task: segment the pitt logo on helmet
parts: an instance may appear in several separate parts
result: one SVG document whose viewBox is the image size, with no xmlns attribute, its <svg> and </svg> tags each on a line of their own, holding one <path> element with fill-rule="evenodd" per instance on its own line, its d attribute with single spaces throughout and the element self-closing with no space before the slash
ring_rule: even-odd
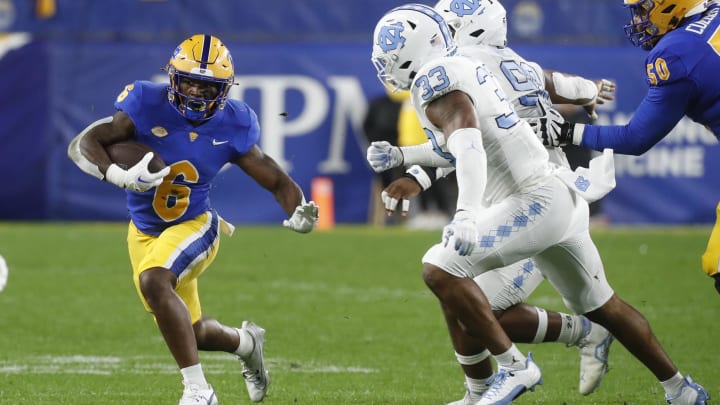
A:
<svg viewBox="0 0 720 405">
<path fill-rule="evenodd" d="M 166 67 L 170 81 L 168 89 L 168 100 L 179 113 L 191 121 L 200 121 L 207 120 L 224 108 L 230 86 L 234 84 L 234 70 L 232 58 L 228 49 L 216 36 L 196 34 L 182 42 L 174 51 Z"/>
</svg>

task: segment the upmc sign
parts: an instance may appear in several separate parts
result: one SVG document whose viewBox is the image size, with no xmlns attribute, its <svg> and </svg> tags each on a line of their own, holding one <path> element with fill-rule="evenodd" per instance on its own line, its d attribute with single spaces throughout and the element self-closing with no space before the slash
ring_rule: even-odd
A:
<svg viewBox="0 0 720 405">
<path fill-rule="evenodd" d="M 0 58 L 1 91 L 21 96 L 0 110 L 0 118 L 8 130 L 0 132 L 0 171 L 26 174 L 23 179 L 4 188 L 0 197 L 0 214 L 4 218 L 75 220 L 126 220 L 123 191 L 84 174 L 66 158 L 68 142 L 88 124 L 113 113 L 113 101 L 125 85 L 135 80 L 167 81 L 162 70 L 177 43 L 162 42 L 142 43 L 116 42 L 74 43 L 32 43 Z M 313 178 L 328 177 L 334 182 L 336 221 L 344 223 L 362 223 L 367 220 L 372 174 L 365 161 L 366 144 L 360 127 L 370 99 L 384 93 L 369 59 L 371 43 L 361 44 L 336 43 L 328 44 L 227 44 L 233 55 L 238 85 L 233 87 L 231 97 L 244 100 L 257 111 L 262 129 L 260 146 L 290 173 L 308 195 Z M 711 175 L 720 171 L 716 144 L 693 126 L 682 123 L 675 134 L 641 158 L 617 157 L 617 188 L 605 198 L 603 207 L 613 223 L 706 223 L 714 221 L 715 204 L 720 197 L 720 179 Z M 584 75 L 591 78 L 607 77 L 618 82 L 618 98 L 611 108 L 600 110 L 601 123 L 624 123 L 646 91 L 643 74 L 643 54 L 633 48 L 607 48 L 527 47 L 515 50 L 547 68 Z M 286 217 L 271 195 L 235 167 L 219 174 L 211 195 L 213 205 L 227 220 L 239 224 L 277 224 Z M 28 77 L 39 89 L 27 93 Z"/>
</svg>

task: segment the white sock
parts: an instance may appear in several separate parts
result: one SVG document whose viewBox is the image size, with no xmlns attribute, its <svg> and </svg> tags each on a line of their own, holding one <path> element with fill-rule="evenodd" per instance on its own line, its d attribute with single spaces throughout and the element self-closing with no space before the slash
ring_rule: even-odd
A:
<svg viewBox="0 0 720 405">
<path fill-rule="evenodd" d="M 563 313 L 559 313 L 561 317 L 561 329 L 558 337 L 557 342 L 564 343 L 568 345 L 575 345 L 581 337 L 583 337 L 589 333 L 590 327 L 589 319 L 586 323 L 587 328 L 584 328 L 583 316 L 575 315 L 571 315 Z"/>
<path fill-rule="evenodd" d="M 476 379 L 465 376 L 466 386 L 469 391 L 470 391 L 471 395 L 475 393 L 484 393 L 488 388 L 488 384 L 487 386 L 488 381 L 494 377 L 494 374 L 493 374 L 487 378 L 481 379 Z M 470 399 L 475 399 L 473 395 Z M 479 398 L 476 399 L 479 400 Z"/>
<path fill-rule="evenodd" d="M 186 367 L 180 370 L 183 377 L 183 383 L 187 385 L 188 384 L 195 384 L 203 386 L 208 385 L 204 375 L 201 364 L 199 363 L 192 366 Z"/>
<path fill-rule="evenodd" d="M 494 356 L 499 367 L 514 369 L 521 369 L 525 367 L 526 359 L 524 355 L 518 349 L 515 344 L 512 344 L 510 348 L 505 352 Z"/>
<path fill-rule="evenodd" d="M 251 335 L 245 330 L 236 328 L 236 330 L 238 333 L 240 342 L 238 347 L 234 353 L 244 358 L 250 355 L 254 349 L 254 341 Z"/>
<path fill-rule="evenodd" d="M 667 395 L 671 398 L 676 397 L 680 392 L 684 383 L 684 377 L 677 371 L 676 375 L 665 381 L 660 382 L 664 389 Z"/>
</svg>

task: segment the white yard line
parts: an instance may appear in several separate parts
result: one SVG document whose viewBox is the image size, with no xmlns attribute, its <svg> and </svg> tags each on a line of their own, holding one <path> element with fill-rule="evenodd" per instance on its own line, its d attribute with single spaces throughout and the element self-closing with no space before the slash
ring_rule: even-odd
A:
<svg viewBox="0 0 720 405">
<path fill-rule="evenodd" d="M 17 361 L 0 361 L 0 374 L 77 374 L 100 375 L 125 374 L 177 374 L 177 368 L 168 358 L 159 356 L 138 356 L 125 358 L 112 356 L 107 357 L 78 355 L 70 356 L 44 356 L 30 357 Z M 361 366 L 344 366 L 329 364 L 310 363 L 298 360 L 270 358 L 266 360 L 269 368 L 277 372 L 321 374 L 337 373 L 356 374 L 366 374 L 379 372 L 380 370 Z M 203 353 L 201 357 L 207 361 L 202 364 L 206 374 L 221 374 L 240 370 L 236 359 L 228 354 L 215 353 L 211 354 Z"/>
</svg>

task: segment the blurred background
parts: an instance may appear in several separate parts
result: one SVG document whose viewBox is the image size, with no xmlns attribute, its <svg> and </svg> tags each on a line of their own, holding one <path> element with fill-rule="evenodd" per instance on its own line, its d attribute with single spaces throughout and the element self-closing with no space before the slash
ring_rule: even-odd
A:
<svg viewBox="0 0 720 405">
<path fill-rule="evenodd" d="M 248 102 L 258 113 L 263 131 L 260 146 L 284 167 L 309 196 L 324 191 L 337 223 L 365 223 L 372 221 L 377 179 L 364 160 L 368 140 L 362 127 L 371 101 L 385 94 L 370 61 L 373 26 L 386 11 L 407 1 L 389 0 L 338 1 L 332 0 L 114 0 L 0 0 L 0 162 L 0 171 L 7 178 L 0 192 L 0 220 L 60 221 L 127 220 L 122 190 L 81 173 L 66 156 L 67 143 L 89 123 L 113 113 L 113 100 L 127 83 L 137 80 L 167 81 L 163 68 L 175 47 L 192 33 L 210 33 L 222 39 L 232 52 L 238 84 L 230 95 Z M 608 78 L 618 83 L 616 102 L 600 106 L 598 124 L 625 124 L 646 92 L 644 51 L 630 45 L 622 30 L 629 17 L 620 0 L 504 0 L 509 22 L 509 45 L 521 55 L 547 68 L 578 74 L 591 79 Z M 679 225 L 712 223 L 720 193 L 720 161 L 716 139 L 705 129 L 685 118 L 665 140 L 641 157 L 616 156 L 617 186 L 593 212 L 611 225 Z M 235 168 L 220 173 L 211 196 L 215 206 L 227 220 L 239 224 L 277 223 L 286 216 L 268 194 Z M 580 152 L 579 163 L 588 157 Z"/>
</svg>

